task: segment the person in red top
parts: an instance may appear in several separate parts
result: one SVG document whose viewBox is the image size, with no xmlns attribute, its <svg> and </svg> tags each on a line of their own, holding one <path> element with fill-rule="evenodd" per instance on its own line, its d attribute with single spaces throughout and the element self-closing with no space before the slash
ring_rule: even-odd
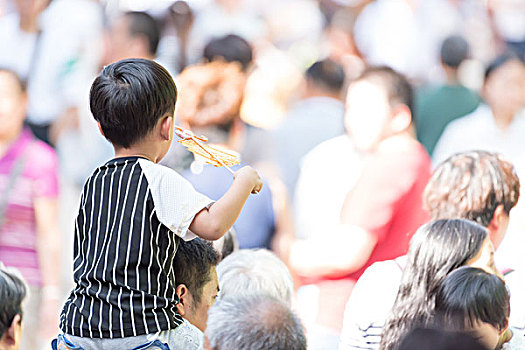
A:
<svg viewBox="0 0 525 350">
<path fill-rule="evenodd" d="M 372 67 L 365 70 L 349 87 L 346 99 L 346 129 L 356 149 L 362 156 L 362 171 L 355 185 L 347 195 L 341 211 L 341 220 L 336 233 L 320 242 L 299 242 L 292 247 L 290 260 L 296 274 L 319 287 L 319 310 L 316 323 L 340 332 L 342 324 L 344 306 L 356 281 L 367 267 L 377 261 L 392 259 L 407 252 L 410 239 L 419 226 L 427 221 L 429 217 L 422 204 L 422 194 L 430 176 L 431 162 L 427 152 L 414 136 L 412 117 L 413 91 L 405 77 L 388 67 Z"/>
</svg>

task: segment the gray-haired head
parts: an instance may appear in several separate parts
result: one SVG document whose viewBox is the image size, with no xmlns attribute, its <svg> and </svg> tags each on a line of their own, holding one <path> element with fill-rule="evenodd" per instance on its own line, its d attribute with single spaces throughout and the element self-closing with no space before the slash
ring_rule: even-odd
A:
<svg viewBox="0 0 525 350">
<path fill-rule="evenodd" d="M 11 325 L 15 316 L 22 314 L 22 303 L 26 296 L 27 292 L 27 288 L 23 279 L 16 269 L 6 268 L 0 262 L 0 339 Z"/>
<path fill-rule="evenodd" d="M 230 295 L 220 300 L 210 309 L 206 332 L 210 350 L 225 350 L 234 349 L 257 350 L 269 349 L 280 350 L 301 350 L 306 349 L 306 339 L 302 324 L 292 310 L 283 302 L 268 295 L 259 294 L 257 295 Z"/>
<path fill-rule="evenodd" d="M 258 250 L 240 250 L 233 253 L 220 262 L 217 268 L 219 283 L 221 290 L 220 296 L 221 298 L 231 295 L 239 295 L 264 293 L 274 297 L 282 301 L 290 307 L 293 291 L 293 282 L 289 271 L 285 264 L 274 254 L 267 250 L 260 249 Z"/>
</svg>

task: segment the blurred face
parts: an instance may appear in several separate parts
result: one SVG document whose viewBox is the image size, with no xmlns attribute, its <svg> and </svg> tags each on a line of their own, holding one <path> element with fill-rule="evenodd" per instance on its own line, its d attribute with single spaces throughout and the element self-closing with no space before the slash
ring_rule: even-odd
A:
<svg viewBox="0 0 525 350">
<path fill-rule="evenodd" d="M 218 294 L 219 288 L 218 280 L 215 266 L 210 270 L 211 280 L 204 285 L 201 298 L 200 303 L 192 305 L 189 310 L 185 317 L 189 322 L 198 328 L 203 332 L 205 332 L 208 315 L 209 308 L 214 304 Z"/>
<path fill-rule="evenodd" d="M 129 28 L 129 19 L 124 16 L 120 16 L 120 17 L 116 19 L 112 25 L 108 36 L 109 40 L 109 55 L 111 62 L 114 62 L 122 59 L 129 58 L 133 57 L 132 51 L 133 43 L 134 38 L 130 35 Z"/>
<path fill-rule="evenodd" d="M 0 71 L 0 138 L 9 138 L 19 133 L 22 128 L 25 116 L 26 104 L 26 95 L 22 90 L 16 78 L 9 72 Z"/>
<path fill-rule="evenodd" d="M 525 66 L 518 60 L 509 60 L 501 66 L 491 73 L 484 86 L 484 97 L 487 103 L 494 109 L 514 114 L 525 106 Z"/>
<path fill-rule="evenodd" d="M 375 148 L 388 134 L 388 128 L 391 117 L 391 109 L 387 95 L 382 87 L 377 84 L 366 81 L 358 81 L 350 85 L 347 95 L 346 100 L 345 125 L 357 148 L 363 151 L 369 151 Z"/>
<path fill-rule="evenodd" d="M 482 269 L 488 273 L 493 274 L 500 275 L 496 268 L 494 258 L 494 248 L 492 242 L 488 236 L 487 236 L 480 250 L 477 255 L 467 262 L 466 265 Z"/>
</svg>

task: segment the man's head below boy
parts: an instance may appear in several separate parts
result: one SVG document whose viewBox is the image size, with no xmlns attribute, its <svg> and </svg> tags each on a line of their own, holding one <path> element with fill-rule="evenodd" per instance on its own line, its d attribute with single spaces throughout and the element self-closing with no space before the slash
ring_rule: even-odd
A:
<svg viewBox="0 0 525 350">
<path fill-rule="evenodd" d="M 412 127 L 413 89 L 405 77 L 388 67 L 381 66 L 367 68 L 361 75 L 350 84 L 346 98 L 345 126 L 356 147 L 364 152 L 373 150 L 384 140 L 397 135 L 408 134 Z"/>
<path fill-rule="evenodd" d="M 90 92 L 90 109 L 103 134 L 113 145 L 116 151 L 123 149 L 143 149 L 156 157 L 152 161 L 160 161 L 169 149 L 173 135 L 173 119 L 177 95 L 177 88 L 172 78 L 165 68 L 152 60 L 142 59 L 126 59 L 106 66 L 93 83 Z"/>
</svg>

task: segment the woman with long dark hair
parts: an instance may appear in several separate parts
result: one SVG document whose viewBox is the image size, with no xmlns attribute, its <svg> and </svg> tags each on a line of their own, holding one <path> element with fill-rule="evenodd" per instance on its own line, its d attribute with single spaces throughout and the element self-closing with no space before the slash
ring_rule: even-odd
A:
<svg viewBox="0 0 525 350">
<path fill-rule="evenodd" d="M 412 240 L 397 296 L 391 314 L 384 327 L 380 348 L 386 350 L 395 350 L 406 333 L 415 327 L 428 325 L 434 315 L 435 293 L 439 285 L 450 272 L 464 265 L 484 268 L 492 273 L 496 272 L 493 261 L 493 248 L 485 228 L 471 221 L 460 219 L 451 219 L 449 220 L 438 220 L 424 225 L 417 231 Z"/>
</svg>

